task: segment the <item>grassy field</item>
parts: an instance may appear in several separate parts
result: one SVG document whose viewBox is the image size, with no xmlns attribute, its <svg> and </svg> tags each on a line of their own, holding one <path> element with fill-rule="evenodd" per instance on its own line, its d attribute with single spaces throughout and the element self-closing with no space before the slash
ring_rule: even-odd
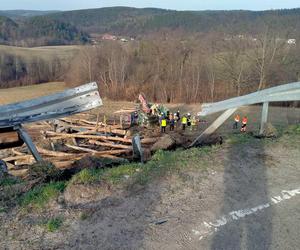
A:
<svg viewBox="0 0 300 250">
<path fill-rule="evenodd" d="M 61 82 L 52 82 L 50 83 L 41 84 L 35 85 L 22 87 L 18 87 L 5 89 L 0 89 L 0 105 L 22 101 L 48 95 L 65 90 L 67 88 L 66 87 L 65 83 Z"/>
<path fill-rule="evenodd" d="M 35 47 L 31 48 L 19 47 L 12 46 L 0 45 L 0 54 L 3 53 L 12 54 L 10 55 L 18 56 L 25 59 L 26 61 L 30 61 L 34 58 L 38 58 L 46 60 L 57 57 L 62 60 L 71 60 L 74 55 L 80 50 L 81 46 L 74 45 L 62 46 L 55 46 Z"/>
</svg>

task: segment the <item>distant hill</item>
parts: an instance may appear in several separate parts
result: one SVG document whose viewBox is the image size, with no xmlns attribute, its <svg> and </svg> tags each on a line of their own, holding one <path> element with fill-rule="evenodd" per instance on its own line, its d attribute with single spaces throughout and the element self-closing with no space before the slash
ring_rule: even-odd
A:
<svg viewBox="0 0 300 250">
<path fill-rule="evenodd" d="M 16 36 L 18 28 L 17 22 L 16 24 L 13 20 L 12 20 L 6 17 L 0 16 L 0 43 L 7 43 L 12 40 Z"/>
<path fill-rule="evenodd" d="M 16 19 L 28 17 L 39 16 L 56 13 L 56 12 L 60 12 L 55 10 L 46 11 L 28 10 L 1 10 L 0 12 L 0 16 L 3 16 L 8 17 L 12 19 Z"/>
<path fill-rule="evenodd" d="M 40 18 L 38 17 L 32 17 L 19 22 L 6 17 L 0 16 L 0 44 L 10 45 L 29 46 L 55 45 L 72 44 L 79 44 L 86 43 L 89 39 L 88 35 L 83 32 L 79 30 L 74 26 L 69 23 L 47 17 Z"/>
<path fill-rule="evenodd" d="M 61 12 L 48 15 L 47 16 L 56 20 L 68 22 L 81 29 L 87 32 L 100 32 L 98 33 L 111 32 L 116 34 L 131 35 L 143 34 L 152 31 L 156 31 L 162 29 L 181 29 L 192 32 L 208 32 L 213 31 L 227 33 L 258 33 L 267 26 L 276 32 L 283 33 L 298 34 L 300 31 L 300 9 L 275 10 L 265 11 L 179 11 L 150 8 L 141 9 L 125 7 L 113 7 L 107 8 L 81 10 Z"/>
<path fill-rule="evenodd" d="M 164 30 L 180 30 L 188 34 L 197 32 L 198 33 L 217 32 L 226 35 L 248 34 L 253 35 L 263 32 L 267 29 L 272 31 L 280 37 L 300 38 L 300 9 L 275 10 L 265 11 L 179 11 L 150 8 L 141 9 L 125 7 L 113 7 L 109 8 L 92 9 L 58 12 L 24 11 L 25 10 L 3 11 L 6 17 L 2 17 L 2 24 L 0 28 L 0 43 L 24 46 L 47 45 L 72 44 L 85 43 L 90 39 L 87 34 L 96 33 L 100 34 L 107 33 L 112 33 L 116 35 L 133 36 L 143 36 L 149 33 Z M 13 17 L 9 20 L 7 16 Z"/>
</svg>

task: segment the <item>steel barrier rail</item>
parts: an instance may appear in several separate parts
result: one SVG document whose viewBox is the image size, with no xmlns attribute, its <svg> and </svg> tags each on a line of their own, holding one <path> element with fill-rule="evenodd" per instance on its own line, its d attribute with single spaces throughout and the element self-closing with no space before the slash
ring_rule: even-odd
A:
<svg viewBox="0 0 300 250">
<path fill-rule="evenodd" d="M 278 86 L 255 92 L 250 94 L 214 103 L 207 103 L 202 105 L 202 109 L 199 113 L 199 115 L 204 116 L 225 110 L 243 106 L 250 105 L 258 103 L 271 102 L 292 101 L 296 101 L 300 100 L 300 82 L 294 82 L 296 83 L 291 83 Z"/>
<path fill-rule="evenodd" d="M 293 83 L 285 84 L 255 92 L 247 95 L 241 96 L 214 103 L 206 103 L 201 106 L 201 110 L 197 115 L 204 116 L 222 111 L 226 111 L 221 115 L 200 135 L 191 143 L 189 147 L 191 147 L 202 141 L 219 128 L 239 107 L 249 105 L 260 103 L 263 103 L 261 123 L 260 130 L 259 134 L 263 134 L 264 129 L 266 122 L 267 124 L 269 102 L 294 101 L 300 101 L 300 82 L 295 82 Z"/>
<path fill-rule="evenodd" d="M 22 124 L 64 117 L 89 110 L 98 107 L 102 105 L 102 101 L 99 95 L 97 83 L 93 82 L 55 94 L 21 102 L 0 106 L 0 134 L 8 130 L 17 131 L 21 140 L 23 140 L 26 144 L 36 161 L 43 161 L 26 130 L 22 126 Z"/>
<path fill-rule="evenodd" d="M 102 101 L 99 95 L 97 83 L 93 82 L 71 89 L 69 89 L 63 92 L 52 95 L 26 101 L 0 106 L 0 128 L 11 127 L 21 124 L 35 122 L 43 120 L 56 119 L 62 117 L 67 116 L 92 109 L 102 105 Z"/>
</svg>

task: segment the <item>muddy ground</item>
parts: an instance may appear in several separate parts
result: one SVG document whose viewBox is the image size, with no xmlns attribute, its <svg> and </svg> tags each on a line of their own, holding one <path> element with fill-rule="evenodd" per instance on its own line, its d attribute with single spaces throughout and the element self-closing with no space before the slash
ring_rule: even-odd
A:
<svg viewBox="0 0 300 250">
<path fill-rule="evenodd" d="M 208 168 L 201 170 L 189 169 L 159 178 L 145 186 L 117 189 L 104 188 L 100 186 L 77 186 L 65 191 L 64 196 L 52 202 L 43 214 L 25 213 L 16 209 L 7 214 L 1 214 L 0 249 L 173 249 L 298 249 L 300 244 L 300 136 L 284 136 L 275 141 L 269 140 L 252 139 L 246 142 L 232 143 L 226 142 L 210 156 Z M 65 217 L 64 227 L 51 234 L 38 224 L 42 219 L 51 215 L 60 215 Z"/>
</svg>

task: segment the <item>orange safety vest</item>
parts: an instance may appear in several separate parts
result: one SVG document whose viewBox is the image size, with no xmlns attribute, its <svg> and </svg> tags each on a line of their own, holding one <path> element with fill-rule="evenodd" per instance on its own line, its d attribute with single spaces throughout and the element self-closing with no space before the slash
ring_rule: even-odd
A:
<svg viewBox="0 0 300 250">
<path fill-rule="evenodd" d="M 243 125 L 244 124 L 247 124 L 248 120 L 245 116 L 242 120 Z"/>
<path fill-rule="evenodd" d="M 237 123 L 238 121 L 239 123 L 240 119 L 239 115 L 236 115 L 234 119 Z"/>
</svg>

